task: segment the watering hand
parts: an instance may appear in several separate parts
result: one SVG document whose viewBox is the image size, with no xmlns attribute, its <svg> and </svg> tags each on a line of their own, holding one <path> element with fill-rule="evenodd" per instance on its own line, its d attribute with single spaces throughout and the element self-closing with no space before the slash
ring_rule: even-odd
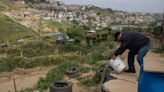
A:
<svg viewBox="0 0 164 92">
<path fill-rule="evenodd" d="M 112 59 L 115 60 L 116 58 L 115 54 L 114 56 L 113 54 Z"/>
</svg>

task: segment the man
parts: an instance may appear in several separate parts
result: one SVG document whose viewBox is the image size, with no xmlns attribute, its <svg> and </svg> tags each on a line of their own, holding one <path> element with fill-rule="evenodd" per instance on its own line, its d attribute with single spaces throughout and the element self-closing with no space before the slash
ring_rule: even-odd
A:
<svg viewBox="0 0 164 92">
<path fill-rule="evenodd" d="M 129 49 L 128 58 L 128 69 L 124 71 L 130 73 L 134 73 L 136 72 L 134 64 L 134 59 L 135 55 L 139 55 L 137 56 L 137 60 L 140 66 L 143 64 L 143 59 L 146 54 L 148 51 L 150 47 L 149 40 L 150 39 L 145 36 L 139 33 L 135 32 L 128 32 L 120 33 L 122 32 L 117 32 L 114 34 L 115 40 L 116 41 L 121 42 L 121 46 L 116 50 L 114 56 L 113 54 L 113 59 L 114 59 L 118 56 L 122 54 L 126 49 Z"/>
</svg>

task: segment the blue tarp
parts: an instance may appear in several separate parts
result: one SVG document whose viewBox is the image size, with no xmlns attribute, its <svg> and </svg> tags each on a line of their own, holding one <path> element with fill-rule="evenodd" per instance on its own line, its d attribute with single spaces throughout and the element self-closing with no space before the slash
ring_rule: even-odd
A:
<svg viewBox="0 0 164 92">
<path fill-rule="evenodd" d="M 164 73 L 160 73 L 148 72 L 144 71 L 143 66 L 143 64 L 140 69 L 140 73 L 138 83 L 138 92 L 164 92 Z"/>
</svg>

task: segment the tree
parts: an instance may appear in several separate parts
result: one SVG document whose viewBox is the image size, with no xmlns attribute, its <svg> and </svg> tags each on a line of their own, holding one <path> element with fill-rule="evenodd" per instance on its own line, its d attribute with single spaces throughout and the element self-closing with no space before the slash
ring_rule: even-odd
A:
<svg viewBox="0 0 164 92">
<path fill-rule="evenodd" d="M 76 24 L 72 23 L 73 24 L 69 26 L 71 27 L 67 29 L 67 33 L 69 37 L 74 38 L 79 38 L 80 37 L 81 38 L 83 33 L 82 29 L 83 31 L 82 27 Z"/>
<path fill-rule="evenodd" d="M 97 16 L 100 16 L 102 14 L 99 12 L 97 12 Z"/>
</svg>

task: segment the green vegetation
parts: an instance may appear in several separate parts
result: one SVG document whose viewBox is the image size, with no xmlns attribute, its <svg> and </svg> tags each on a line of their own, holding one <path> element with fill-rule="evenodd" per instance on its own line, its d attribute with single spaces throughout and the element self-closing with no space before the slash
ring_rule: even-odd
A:
<svg viewBox="0 0 164 92">
<path fill-rule="evenodd" d="M 88 72 L 88 71 L 92 69 L 89 67 L 85 67 L 80 64 L 80 63 L 73 61 L 67 61 L 65 62 L 64 62 L 59 65 L 56 66 L 58 67 L 55 67 L 48 72 L 45 78 L 40 78 L 36 85 L 35 84 L 34 88 L 30 88 L 22 89 L 21 92 L 33 92 L 35 90 L 39 90 L 37 91 L 42 92 L 47 89 L 52 82 L 56 80 L 60 80 L 63 79 L 64 76 L 66 76 L 66 70 L 69 68 L 74 67 L 78 67 L 79 69 L 80 74 Z M 100 79 L 95 76 L 87 78 L 84 78 L 84 79 L 79 76 L 77 78 L 83 86 L 84 85 L 86 84 L 88 86 L 96 86 L 98 83 Z"/>
<path fill-rule="evenodd" d="M 42 40 L 44 41 L 29 41 L 31 40 L 22 42 L 15 43 L 15 44 L 3 49 L 3 50 L 0 51 L 0 52 L 4 53 L 8 53 L 9 57 L 20 56 L 21 51 L 22 53 L 22 55 L 29 58 L 30 57 L 35 57 L 45 55 L 49 55 L 53 54 L 56 48 L 55 44 L 50 42 L 51 41 Z"/>
<path fill-rule="evenodd" d="M 71 38 L 75 40 L 70 42 L 65 40 L 63 44 L 57 44 L 55 41 L 55 36 L 54 38 L 50 37 L 40 37 L 36 36 L 33 32 L 26 28 L 13 21 L 9 18 L 1 14 L 0 16 L 0 20 L 2 20 L 2 22 L 0 21 L 1 28 L 0 31 L 3 35 L 2 39 L 3 38 L 7 38 L 4 40 L 0 42 L 2 42 L 19 40 L 20 39 L 26 38 L 26 39 L 20 42 L 16 42 L 5 48 L 1 49 L 0 48 L 0 53 L 6 53 L 8 54 L 7 58 L 3 59 L 0 59 L 0 72 L 9 71 L 11 71 L 17 68 L 31 68 L 39 66 L 43 66 L 56 65 L 53 69 L 48 72 L 45 78 L 40 78 L 40 79 L 37 83 L 37 85 L 32 88 L 28 88 L 20 92 L 31 92 L 34 90 L 39 90 L 39 92 L 41 92 L 47 89 L 52 82 L 53 81 L 58 80 L 62 80 L 66 74 L 65 71 L 69 68 L 73 67 L 77 67 L 81 70 L 80 71 L 79 75 L 83 73 L 86 73 L 90 71 L 94 71 L 98 68 L 101 68 L 105 66 L 105 64 L 99 64 L 96 62 L 103 60 L 108 60 L 110 55 L 112 55 L 114 46 L 115 46 L 115 43 L 112 38 L 113 34 L 110 27 L 106 27 L 95 33 L 84 32 L 84 30 L 90 30 L 91 26 L 90 25 L 86 26 L 81 26 L 75 21 L 71 21 L 70 23 L 66 22 L 58 23 L 60 22 L 52 21 L 46 21 L 44 26 L 46 26 L 52 29 L 53 30 L 57 30 L 64 34 L 66 34 Z M 101 79 L 95 76 L 83 77 L 79 76 L 75 79 L 79 80 L 82 85 L 89 86 L 97 86 L 97 85 Z M 97 15 L 108 14 L 113 14 L 111 9 L 107 9 L 101 13 L 101 9 L 95 7 L 91 7 L 88 11 L 92 10 L 92 8 L 96 8 Z M 133 26 L 135 27 L 130 27 L 122 29 L 125 31 L 129 31 L 133 30 L 137 31 L 142 32 L 143 30 L 142 26 L 136 26 L 138 27 Z M 85 67 L 81 65 L 83 64 L 89 64 L 94 66 L 92 67 Z M 9 30 L 12 29 L 14 30 Z M 161 52 L 161 47 L 160 50 Z"/>
<path fill-rule="evenodd" d="M 87 78 L 89 77 L 84 78 L 80 78 L 78 79 L 82 85 L 87 86 L 98 86 L 96 85 L 100 82 L 100 78 L 96 77 L 98 76 L 92 76 L 94 77 L 91 77 Z"/>
<path fill-rule="evenodd" d="M 82 37 L 83 35 L 83 28 L 81 26 L 80 27 L 76 21 L 72 21 L 71 24 L 70 24 L 68 29 L 67 30 L 67 34 L 72 38 L 73 38 L 77 39 Z"/>
<path fill-rule="evenodd" d="M 20 92 L 34 92 L 35 88 L 27 88 L 25 89 L 21 89 Z"/>
<path fill-rule="evenodd" d="M 103 60 L 108 60 L 113 53 L 113 49 L 116 43 L 113 40 L 113 34 L 110 27 L 103 28 L 99 31 L 95 32 L 84 32 L 84 30 L 89 30 L 96 27 L 96 25 L 93 25 L 91 21 L 96 19 L 93 17 L 88 17 L 90 23 L 86 25 L 81 26 L 77 21 L 65 22 L 59 22 L 51 20 L 49 21 L 41 22 L 41 20 L 37 21 L 40 32 L 45 26 L 53 30 L 52 31 L 56 30 L 64 34 L 66 34 L 75 41 L 68 41 L 64 40 L 63 44 L 57 44 L 55 37 L 41 37 L 37 36 L 34 32 L 27 28 L 15 22 L 8 17 L 0 13 L 0 43 L 10 44 L 4 48 L 0 49 L 0 53 L 4 53 L 7 54 L 7 58 L 0 59 L 0 72 L 8 71 L 12 71 L 17 68 L 31 68 L 39 66 L 43 66 L 56 65 L 53 69 L 48 72 L 46 77 L 39 80 L 37 84 L 34 88 L 28 88 L 24 90 L 21 90 L 21 92 L 33 92 L 33 90 L 38 90 L 41 92 L 49 87 L 52 81 L 58 80 L 62 80 L 66 74 L 65 71 L 69 68 L 74 67 L 78 67 L 80 70 L 80 74 L 89 72 L 90 71 L 94 71 L 98 68 L 101 68 L 105 66 L 105 64 L 99 64 L 96 62 Z M 143 25 L 130 25 L 127 27 L 123 28 L 123 32 L 124 31 L 150 32 L 157 36 L 160 35 L 160 27 L 152 27 L 146 24 Z M 98 7 L 93 6 L 86 9 L 85 13 L 91 12 L 95 12 L 99 16 L 110 15 L 110 18 L 115 18 L 113 10 L 109 8 L 105 9 L 102 9 Z M 101 79 L 95 76 L 84 77 L 78 76 L 77 80 L 79 80 L 82 85 L 89 86 L 96 86 Z M 0 4 L 0 11 L 3 11 L 7 9 L 14 8 L 12 5 L 13 2 L 5 5 Z M 25 0 L 29 5 L 34 6 L 36 5 L 31 3 L 36 3 L 45 2 L 45 0 Z M 164 53 L 164 46 L 161 46 L 153 51 L 159 53 Z M 81 64 L 89 64 L 94 67 L 85 67 Z M 61 11 L 60 8 L 53 10 L 56 12 Z M 21 39 L 21 41 L 17 41 Z M 76 12 L 79 13 L 81 12 Z"/>
<path fill-rule="evenodd" d="M 110 16 L 108 15 L 113 16 L 114 11 L 110 8 L 106 8 L 106 10 L 104 7 L 104 9 L 94 6 L 88 8 L 87 7 L 86 12 L 93 11 L 97 12 L 97 15 L 107 15 Z"/>
<path fill-rule="evenodd" d="M 42 91 L 48 88 L 51 82 L 56 80 L 60 80 L 65 76 L 66 72 L 67 69 L 73 67 L 81 67 L 78 63 L 70 61 L 68 61 L 59 65 L 55 68 L 49 71 L 46 77 L 47 78 L 41 78 L 38 82 L 36 88 L 37 89 L 40 91 Z"/>
<path fill-rule="evenodd" d="M 48 37 L 44 38 L 37 38 L 27 39 L 21 42 L 12 43 L 11 45 L 5 48 L 1 49 L 0 48 L 0 53 L 7 53 L 8 57 L 6 59 L 2 59 L 0 65 L 0 72 L 7 71 L 12 71 L 13 69 L 20 68 L 30 68 L 38 66 L 42 66 L 55 65 L 60 64 L 60 63 L 65 61 L 70 60 L 76 61 L 81 63 L 94 64 L 100 60 L 108 59 L 110 54 L 111 52 L 112 54 L 112 48 L 114 47 L 114 43 L 108 33 L 110 32 L 104 28 L 104 31 L 100 32 L 97 33 L 103 38 L 104 34 L 106 36 L 105 40 L 101 39 L 99 40 L 101 41 L 95 41 L 91 44 L 93 45 L 88 45 L 84 36 L 86 35 L 77 35 L 71 36 L 76 40 L 73 42 L 68 42 L 66 41 L 63 45 L 59 45 L 55 43 L 55 41 Z M 71 25 L 76 26 L 78 27 L 72 27 L 72 30 L 80 31 L 78 25 L 74 24 Z"/>
<path fill-rule="evenodd" d="M 13 2 L 8 0 L 1 0 L 2 2 L 0 4 L 0 11 L 9 10 L 13 9 L 17 9 L 19 7 L 14 5 L 14 0 Z"/>
<path fill-rule="evenodd" d="M 19 56 L 15 57 L 8 58 L 3 60 L 4 61 L 0 61 L 1 62 L 0 65 L 0 72 L 9 71 L 11 71 L 17 68 L 32 68 L 38 66 L 46 66 L 54 64 L 53 65 L 59 64 L 65 61 L 66 60 L 77 60 L 78 56 L 74 53 L 68 53 L 66 54 L 54 55 L 44 56 L 29 58 Z"/>
<path fill-rule="evenodd" d="M 51 21 L 46 21 L 46 23 L 45 24 L 49 27 L 54 30 L 55 29 L 56 29 L 61 32 L 66 32 L 68 27 L 69 27 L 69 24 L 66 22 L 58 23 L 60 22 L 49 20 Z"/>
<path fill-rule="evenodd" d="M 37 35 L 35 33 L 23 26 L 15 22 L 8 17 L 0 13 L 0 35 L 1 33 L 0 39 L 0 43 L 3 43 L 7 41 L 13 41 L 25 38 L 28 38 L 32 36 Z"/>
<path fill-rule="evenodd" d="M 159 48 L 155 48 L 153 51 L 153 52 L 158 53 L 164 53 L 164 45 L 161 45 Z"/>
</svg>

